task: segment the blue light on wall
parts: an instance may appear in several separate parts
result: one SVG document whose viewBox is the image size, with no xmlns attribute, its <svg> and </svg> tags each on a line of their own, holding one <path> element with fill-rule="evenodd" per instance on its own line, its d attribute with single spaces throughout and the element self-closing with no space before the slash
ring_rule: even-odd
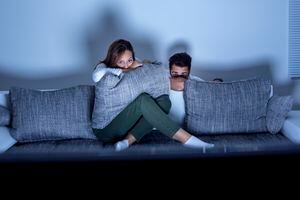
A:
<svg viewBox="0 0 300 200">
<path fill-rule="evenodd" d="M 32 80 L 42 80 L 69 76 L 73 83 L 86 83 L 91 81 L 90 74 L 94 64 L 105 56 L 107 48 L 112 41 L 118 38 L 125 38 L 131 40 L 134 46 L 138 57 L 159 60 L 166 64 L 171 52 L 178 50 L 187 50 L 193 57 L 193 69 L 202 69 L 209 68 L 215 70 L 232 70 L 244 67 L 235 63 L 255 61 L 259 59 L 264 59 L 272 63 L 272 73 L 276 81 L 282 83 L 288 80 L 287 60 L 288 22 L 287 1 L 277 0 L 201 0 L 186 0 L 182 1 L 163 0 L 140 1 L 130 0 L 89 0 L 85 1 L 75 0 L 28 0 L 24 1 L 12 0 L 1 0 L 0 5 L 0 22 L 1 26 L 0 39 L 0 87 L 7 88 L 12 82 L 8 83 L 9 80 L 16 79 L 21 81 Z"/>
</svg>

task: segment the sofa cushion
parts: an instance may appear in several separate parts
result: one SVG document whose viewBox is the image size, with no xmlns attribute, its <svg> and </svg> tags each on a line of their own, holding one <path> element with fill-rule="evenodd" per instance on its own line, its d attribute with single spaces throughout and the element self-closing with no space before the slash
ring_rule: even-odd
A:
<svg viewBox="0 0 300 200">
<path fill-rule="evenodd" d="M 9 91 L 0 91 L 0 105 L 6 107 L 6 108 L 10 108 L 9 101 Z"/>
<path fill-rule="evenodd" d="M 9 128 L 5 126 L 0 126 L 0 154 L 6 151 L 14 145 L 17 141 L 11 136 L 10 132 L 10 128 Z"/>
<path fill-rule="evenodd" d="M 77 138 L 96 139 L 91 128 L 91 119 L 94 97 L 94 86 L 81 85 L 63 89 L 51 91 L 43 91 L 14 87 L 10 88 L 10 96 L 12 107 L 12 126 L 11 135 L 19 142 L 28 142 L 45 140 L 49 140 L 72 139 Z"/>
<path fill-rule="evenodd" d="M 5 107 L 0 105 L 0 126 L 7 126 L 10 124 L 11 114 L 10 116 L 10 111 Z"/>
<path fill-rule="evenodd" d="M 147 93 L 156 98 L 164 94 L 169 94 L 170 83 L 169 82 L 168 72 L 163 66 L 157 65 L 153 65 L 147 64 L 134 70 L 124 73 L 119 76 L 109 73 L 104 76 L 100 81 L 96 83 L 95 94 L 95 104 L 93 112 L 92 120 L 92 124 L 93 128 L 101 129 L 105 127 L 128 105 L 136 98 L 142 93 Z"/>
<path fill-rule="evenodd" d="M 279 132 L 283 126 L 285 120 L 289 112 L 292 108 L 293 102 L 293 98 L 290 96 L 279 96 L 275 95 L 269 100 L 267 110 L 267 127 L 269 132 L 275 134 Z"/>
<path fill-rule="evenodd" d="M 291 141 L 296 144 L 300 144 L 300 110 L 293 110 L 289 112 L 281 130 L 282 133 Z"/>
<path fill-rule="evenodd" d="M 184 156 L 185 159 L 189 155 L 193 157 L 205 154 L 206 156 L 215 155 L 227 155 L 227 153 L 246 153 L 265 152 L 272 151 L 274 154 L 274 148 L 277 152 L 287 147 L 289 148 L 293 147 L 293 143 L 281 134 L 258 133 L 244 134 L 205 135 L 198 135 L 197 137 L 201 140 L 215 144 L 215 147 L 204 151 L 201 149 L 188 148 L 157 131 L 152 131 L 152 132 L 144 136 L 139 143 L 135 143 L 129 148 L 121 152 L 116 152 L 112 144 L 104 144 L 98 140 L 92 140 L 80 139 L 70 140 L 48 141 L 25 143 L 18 143 L 5 152 L 7 158 L 13 158 L 14 162 L 18 158 L 25 158 L 21 156 L 30 154 L 37 155 L 47 155 L 46 157 L 40 156 L 33 156 L 29 157 L 30 161 L 33 159 L 41 159 L 49 161 L 51 157 L 55 160 L 60 159 L 65 160 L 77 158 L 83 161 L 91 159 L 99 161 L 99 159 L 113 159 L 115 160 L 127 158 L 139 159 L 144 158 L 149 159 L 166 157 L 167 158 L 174 158 L 178 159 L 179 156 Z"/>
<path fill-rule="evenodd" d="M 190 80 L 186 80 L 184 96 L 186 104 L 186 108 L 185 127 L 191 132 L 199 134 L 215 134 L 238 133 L 267 132 L 266 121 L 266 115 L 267 105 L 270 94 L 271 85 L 269 80 L 257 79 L 252 79 L 229 82 L 213 82 Z"/>
</svg>

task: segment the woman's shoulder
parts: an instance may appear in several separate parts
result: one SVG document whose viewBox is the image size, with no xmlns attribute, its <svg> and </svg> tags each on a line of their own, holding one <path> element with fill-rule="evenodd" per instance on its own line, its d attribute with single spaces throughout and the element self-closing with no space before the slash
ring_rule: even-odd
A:
<svg viewBox="0 0 300 200">
<path fill-rule="evenodd" d="M 94 82 L 98 82 L 99 81 L 103 78 L 106 73 L 111 74 L 116 76 L 120 76 L 122 74 L 122 70 L 120 69 L 116 69 L 107 67 L 104 63 L 99 63 L 95 68 L 93 72 L 93 76 L 92 77 Z"/>
<path fill-rule="evenodd" d="M 103 69 L 107 68 L 106 64 L 104 63 L 98 63 L 94 69 L 94 71 Z"/>
</svg>

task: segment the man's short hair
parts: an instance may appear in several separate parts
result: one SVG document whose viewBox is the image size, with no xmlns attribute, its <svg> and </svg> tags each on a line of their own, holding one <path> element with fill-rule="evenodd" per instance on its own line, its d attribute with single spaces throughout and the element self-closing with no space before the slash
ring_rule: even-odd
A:
<svg viewBox="0 0 300 200">
<path fill-rule="evenodd" d="M 192 59 L 190 55 L 184 52 L 182 53 L 177 53 L 173 55 L 169 58 L 169 68 L 171 71 L 171 68 L 174 64 L 180 67 L 186 67 L 186 65 L 189 69 L 189 71 L 191 67 L 191 63 Z"/>
</svg>

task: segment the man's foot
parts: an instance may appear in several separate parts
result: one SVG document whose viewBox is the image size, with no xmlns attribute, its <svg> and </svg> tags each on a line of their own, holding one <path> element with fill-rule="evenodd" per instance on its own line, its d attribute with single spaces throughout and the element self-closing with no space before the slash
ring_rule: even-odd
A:
<svg viewBox="0 0 300 200">
<path fill-rule="evenodd" d="M 210 148 L 214 147 L 214 144 L 208 143 L 205 142 L 201 140 L 194 136 L 191 136 L 184 144 L 184 146 L 194 148 Z"/>
</svg>

